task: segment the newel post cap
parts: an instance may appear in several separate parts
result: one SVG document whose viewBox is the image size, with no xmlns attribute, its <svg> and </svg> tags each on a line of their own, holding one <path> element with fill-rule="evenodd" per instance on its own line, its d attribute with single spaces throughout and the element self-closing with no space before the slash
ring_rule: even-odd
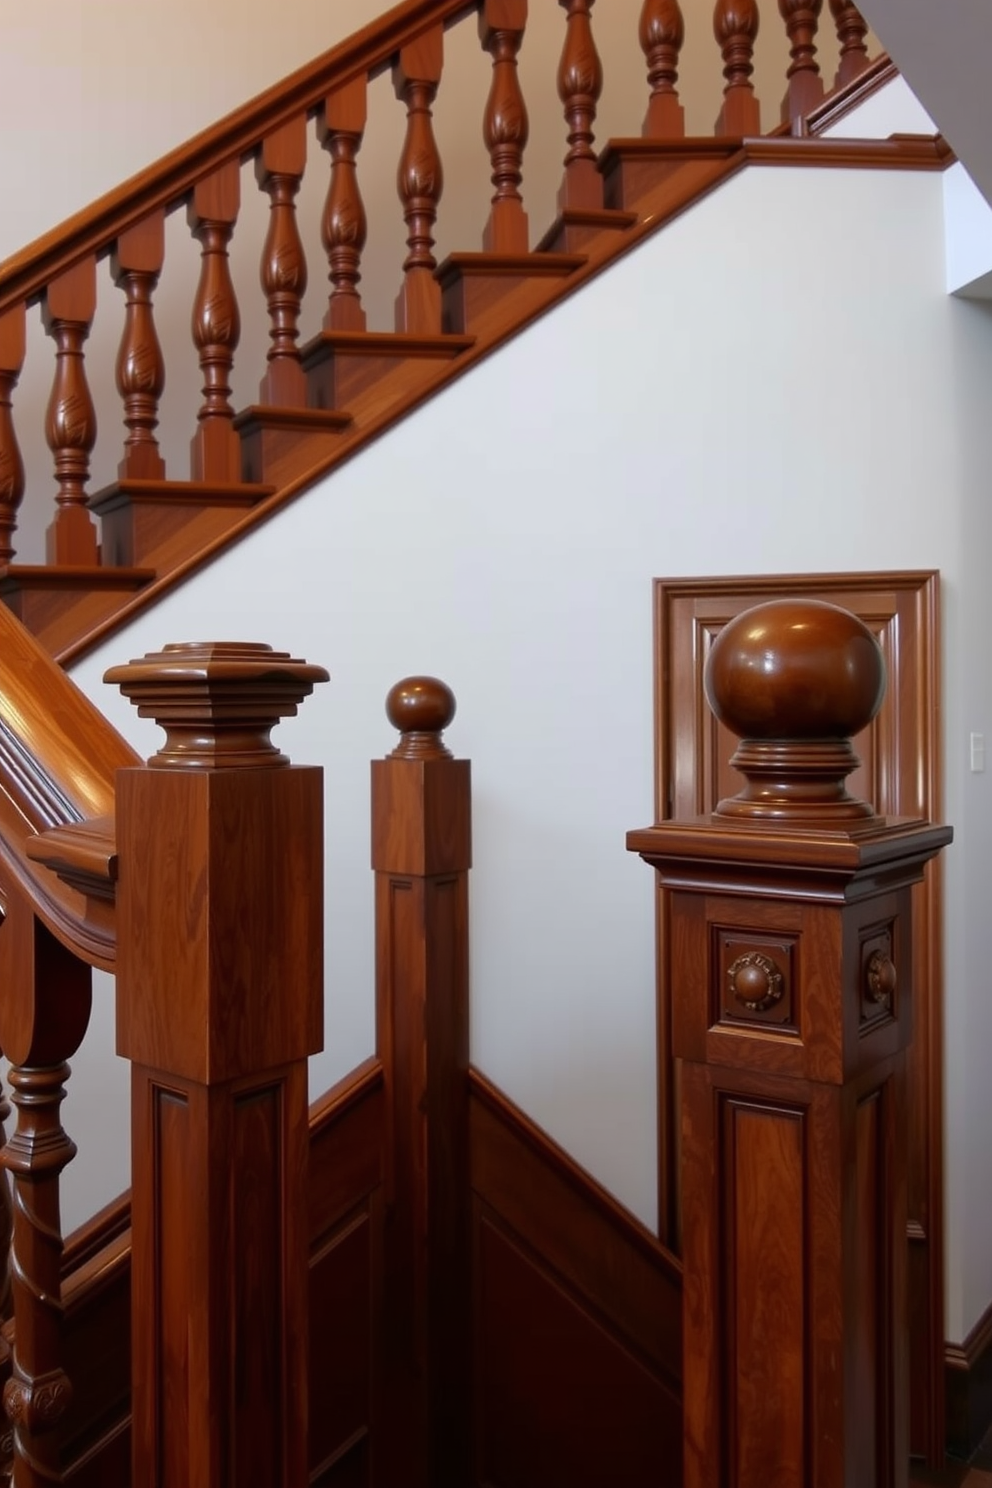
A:
<svg viewBox="0 0 992 1488">
<path fill-rule="evenodd" d="M 270 730 L 284 718 L 295 715 L 299 705 L 317 683 L 329 681 L 327 670 L 261 644 L 238 642 L 196 642 L 167 645 L 163 650 L 109 669 L 103 680 L 117 685 L 136 706 L 140 716 L 153 718 L 166 732 L 166 742 L 149 763 L 154 768 L 213 769 L 280 767 L 290 762 L 271 742 Z"/>
<path fill-rule="evenodd" d="M 716 718 L 742 740 L 731 762 L 748 782 L 737 796 L 719 802 L 715 815 L 825 823 L 875 816 L 872 806 L 849 795 L 843 781 L 860 764 L 849 740 L 872 721 L 885 697 L 886 665 L 876 637 L 859 618 L 838 606 L 810 599 L 786 599 L 759 604 L 732 619 L 717 636 L 707 660 L 704 681 L 707 698 Z"/>
<path fill-rule="evenodd" d="M 442 741 L 443 730 L 449 726 L 455 716 L 456 702 L 453 692 L 445 683 L 431 676 L 414 676 L 400 680 L 390 690 L 386 699 L 386 713 L 390 722 L 402 736 L 389 757 L 411 759 L 451 758 L 451 754 Z"/>
</svg>

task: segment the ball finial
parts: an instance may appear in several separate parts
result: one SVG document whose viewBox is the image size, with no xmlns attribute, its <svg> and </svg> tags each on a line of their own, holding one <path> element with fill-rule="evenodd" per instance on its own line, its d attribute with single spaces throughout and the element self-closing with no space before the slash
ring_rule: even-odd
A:
<svg viewBox="0 0 992 1488">
<path fill-rule="evenodd" d="M 450 757 L 450 753 L 441 741 L 441 735 L 455 717 L 456 702 L 453 692 L 443 681 L 429 676 L 416 676 L 403 679 L 391 688 L 386 698 L 386 712 L 390 722 L 401 734 L 400 742 L 392 752 L 394 758 Z"/>
<path fill-rule="evenodd" d="M 885 688 L 885 662 L 875 636 L 860 619 L 838 606 L 810 599 L 772 600 L 741 613 L 727 624 L 714 642 L 707 661 L 704 681 L 708 700 L 717 719 L 743 740 L 731 763 L 745 775 L 748 784 L 738 797 L 719 803 L 718 815 L 826 820 L 873 815 L 872 806 L 849 796 L 843 782 L 858 763 L 849 739 L 866 727 L 880 708 Z"/>
</svg>

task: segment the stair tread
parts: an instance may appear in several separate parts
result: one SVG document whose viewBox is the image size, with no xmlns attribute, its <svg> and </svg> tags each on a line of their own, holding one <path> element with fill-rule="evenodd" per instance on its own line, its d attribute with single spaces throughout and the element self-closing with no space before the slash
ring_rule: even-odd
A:
<svg viewBox="0 0 992 1488">
<path fill-rule="evenodd" d="M 588 260 L 586 254 L 551 253 L 501 254 L 478 251 L 451 253 L 434 272 L 443 287 L 459 276 L 530 277 L 566 276 L 585 266 Z"/>
<path fill-rule="evenodd" d="M 224 483 L 123 477 L 103 487 L 88 499 L 89 508 L 102 514 L 125 501 L 139 503 L 163 500 L 179 505 L 194 504 L 228 505 L 242 507 L 251 505 L 272 494 L 276 488 L 272 485 L 242 482 Z"/>
<path fill-rule="evenodd" d="M 255 427 L 263 427 L 319 433 L 333 433 L 345 430 L 353 423 L 353 417 L 349 412 L 308 407 L 281 407 L 265 405 L 251 405 L 237 414 L 233 422 L 234 427 L 238 432 Z"/>
<path fill-rule="evenodd" d="M 400 332 L 323 330 L 301 349 L 301 360 L 306 367 L 331 352 L 337 355 L 354 356 L 378 356 L 392 358 L 451 358 L 471 349 L 476 340 L 475 336 L 450 334 L 423 335 Z"/>
<path fill-rule="evenodd" d="M 91 590 L 137 589 L 152 581 L 157 576 L 154 568 L 106 565 L 48 565 L 10 564 L 0 575 L 0 592 L 9 592 L 13 589 L 71 589 L 83 586 Z"/>
</svg>

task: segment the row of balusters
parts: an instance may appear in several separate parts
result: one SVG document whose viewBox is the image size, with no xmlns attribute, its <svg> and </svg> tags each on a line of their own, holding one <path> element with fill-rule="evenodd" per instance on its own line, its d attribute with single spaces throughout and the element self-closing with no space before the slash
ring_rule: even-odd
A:
<svg viewBox="0 0 992 1488">
<path fill-rule="evenodd" d="M 239 209 L 240 163 L 233 159 L 196 183 L 188 200 L 188 222 L 201 250 L 201 271 L 192 314 L 192 335 L 200 363 L 204 391 L 191 451 L 190 479 L 215 484 L 241 479 L 240 441 L 233 422 L 230 381 L 241 321 L 227 259 Z M 55 467 L 56 514 L 47 539 L 47 562 L 72 566 L 98 563 L 97 533 L 88 512 L 86 487 L 97 430 L 83 352 L 96 310 L 96 253 L 90 253 L 49 283 L 40 295 L 45 329 L 55 342 L 55 371 L 45 428 Z M 431 110 L 441 78 L 443 28 L 441 23 L 401 50 L 392 72 L 395 89 L 407 112 L 407 129 L 397 177 L 408 242 L 395 328 L 417 334 L 438 334 L 442 328 L 433 234 L 443 182 L 442 161 L 433 135 Z M 298 319 L 309 272 L 294 209 L 306 162 L 306 112 L 261 140 L 256 160 L 257 183 L 270 197 L 269 225 L 261 261 L 261 281 L 268 305 L 270 344 L 258 401 L 274 407 L 304 407 L 308 398 L 298 342 Z M 165 207 L 122 230 L 110 250 L 114 281 L 125 294 L 124 328 L 115 371 L 127 434 L 118 474 L 123 479 L 164 479 L 165 467 L 155 434 L 165 381 L 164 359 L 153 316 L 153 295 L 163 266 Z M 482 121 L 494 192 L 482 246 L 491 253 L 526 254 L 528 226 L 521 191 L 529 122 L 516 67 L 527 19 L 527 0 L 481 0 L 480 37 L 492 60 L 492 82 Z M 318 135 L 330 157 L 330 183 L 321 225 L 331 290 L 323 325 L 327 331 L 363 331 L 367 325 L 358 287 L 367 226 L 356 169 L 366 121 L 367 77 L 359 76 L 330 93 L 318 108 Z M 566 12 L 566 31 L 557 80 L 568 131 L 560 209 L 587 210 L 603 207 L 602 180 L 596 168 L 594 124 L 604 76 L 591 25 L 594 0 L 558 0 Z M 678 0 L 644 0 L 639 29 L 651 93 L 642 133 L 649 138 L 677 139 L 685 133 L 677 79 L 685 26 Z M 27 304 L 21 302 L 0 315 L 0 566 L 10 563 L 26 477 L 13 423 L 12 398 L 25 358 Z M 717 0 L 713 28 L 723 56 L 724 102 L 716 127 L 720 135 L 753 135 L 760 131 L 759 109 L 751 81 L 759 15 L 756 0 Z M 797 120 L 824 96 L 814 41 L 824 0 L 777 0 L 791 46 L 785 112 Z M 847 0 L 828 0 L 841 48 L 837 84 L 846 83 L 867 65 L 865 20 Z"/>
</svg>

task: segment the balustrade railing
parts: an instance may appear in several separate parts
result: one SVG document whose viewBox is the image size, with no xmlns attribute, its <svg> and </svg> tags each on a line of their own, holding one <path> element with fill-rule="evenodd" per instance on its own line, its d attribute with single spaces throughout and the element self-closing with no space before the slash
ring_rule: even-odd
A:
<svg viewBox="0 0 992 1488">
<path fill-rule="evenodd" d="M 436 249 L 447 165 L 438 143 L 432 112 L 449 83 L 443 75 L 446 30 L 475 21 L 492 70 L 473 105 L 480 137 L 479 168 L 491 174 L 492 197 L 480 244 L 488 254 L 520 256 L 530 249 L 525 154 L 533 129 L 517 63 L 528 38 L 528 0 L 410 0 L 0 267 L 0 572 L 16 558 L 18 516 L 27 487 L 35 504 L 45 483 L 37 468 L 26 479 L 16 426 L 43 416 L 26 394 L 22 413 L 17 389 L 24 370 L 27 313 L 38 306 L 55 355 L 44 427 L 55 479 L 55 509 L 48 519 L 47 563 L 84 569 L 127 562 L 116 543 L 103 552 L 88 490 L 98 432 L 92 389 L 117 388 L 123 431 L 118 481 L 192 481 L 221 488 L 242 480 L 245 468 L 231 385 L 243 323 L 268 322 L 267 351 L 256 353 L 259 400 L 264 407 L 301 412 L 314 403 L 300 334 L 308 286 L 318 288 L 316 243 L 304 238 L 296 204 L 309 171 L 327 170 L 326 202 L 319 227 L 329 288 L 323 333 L 362 332 L 369 321 L 360 290 L 368 231 L 361 181 L 370 84 L 388 73 L 407 123 L 395 171 L 400 200 L 393 251 L 399 284 L 394 328 L 422 337 L 441 335 L 443 323 Z M 552 129 L 564 156 L 558 209 L 586 214 L 604 208 L 597 117 L 605 84 L 600 43 L 621 17 L 591 0 L 563 0 L 556 80 L 564 117 L 538 119 L 542 135 Z M 200 253 L 199 284 L 179 313 L 170 298 L 168 324 L 188 316 L 203 389 L 187 467 L 172 447 L 164 451 L 156 434 L 168 372 L 155 307 L 165 262 L 166 218 L 182 209 Z M 638 24 L 622 40 L 644 82 L 625 131 L 660 141 L 676 141 L 686 132 L 678 71 L 685 33 L 705 22 L 679 0 L 644 0 Z M 714 87 L 722 65 L 723 101 L 715 132 L 731 136 L 761 133 L 762 116 L 752 77 L 759 26 L 759 0 L 717 0 L 710 29 Z M 788 58 L 782 117 L 795 132 L 825 91 L 816 52 L 824 0 L 764 0 L 760 26 Z M 256 303 L 240 304 L 228 256 L 238 240 L 243 168 L 250 166 L 269 204 L 264 240 L 258 251 L 260 289 Z M 836 82 L 845 84 L 867 66 L 866 24 L 853 4 L 829 0 L 839 60 Z M 122 317 L 115 371 L 90 365 L 86 349 L 97 314 Z M 105 260 L 120 296 L 98 307 L 98 272 Z M 307 145 L 311 120 L 328 164 Z M 405 257 L 398 240 L 401 218 L 407 235 Z M 447 197 L 458 196 L 462 183 L 450 180 Z"/>
</svg>

